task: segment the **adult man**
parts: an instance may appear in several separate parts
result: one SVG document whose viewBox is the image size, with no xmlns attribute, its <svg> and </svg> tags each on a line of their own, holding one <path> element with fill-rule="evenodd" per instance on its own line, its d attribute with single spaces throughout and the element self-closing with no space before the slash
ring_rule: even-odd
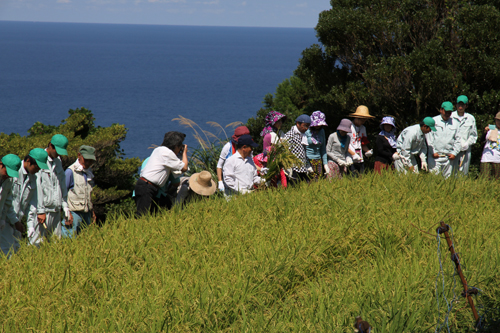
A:
<svg viewBox="0 0 500 333">
<path fill-rule="evenodd" d="M 296 124 L 284 135 L 283 140 L 287 141 L 290 147 L 291 152 L 302 162 L 302 165 L 293 167 L 291 172 L 287 176 L 289 186 L 294 186 L 300 181 L 309 181 L 308 172 L 306 151 L 305 147 L 308 143 L 306 135 L 304 134 L 310 126 L 311 120 L 309 116 L 304 114 L 296 118 Z"/>
<path fill-rule="evenodd" d="M 72 238 L 78 234 L 84 226 L 90 225 L 92 220 L 96 220 L 91 199 L 92 188 L 94 185 L 94 176 L 92 172 L 91 167 L 94 163 L 96 159 L 95 154 L 95 150 L 92 146 L 83 145 L 79 148 L 77 160 L 65 171 L 67 194 L 68 192 L 67 203 L 73 219 L 72 224 L 66 220 L 62 227 L 62 236 L 66 238 Z"/>
<path fill-rule="evenodd" d="M 446 179 L 453 173 L 457 165 L 457 161 L 456 156 L 460 153 L 461 145 L 458 135 L 458 121 L 451 117 L 453 109 L 453 104 L 448 101 L 442 103 L 440 110 L 440 115 L 433 118 L 435 122 L 436 131 L 426 134 L 426 137 L 428 145 L 428 157 L 429 171 L 435 174 L 443 173 L 442 174 Z"/>
<path fill-rule="evenodd" d="M 468 99 L 466 95 L 462 95 L 457 98 L 456 111 L 452 112 L 452 118 L 457 121 L 459 127 L 458 130 L 458 136 L 461 146 L 461 151 L 456 157 L 458 165 L 457 171 L 464 175 L 468 175 L 471 158 L 471 148 L 477 141 L 478 136 L 475 118 L 470 113 L 465 112 L 468 107 Z"/>
<path fill-rule="evenodd" d="M 236 152 L 239 137 L 243 135 L 250 134 L 249 129 L 245 126 L 240 126 L 235 129 L 234 134 L 231 138 L 231 140 L 224 145 L 221 151 L 216 170 L 217 174 L 218 182 L 218 190 L 224 192 L 225 190 L 223 180 L 222 171 L 225 161 Z"/>
<path fill-rule="evenodd" d="M 22 163 L 18 173 L 18 177 L 13 178 L 13 185 L 12 190 L 14 211 L 16 212 L 18 220 L 22 221 L 23 217 L 26 216 L 28 229 L 28 237 L 32 238 L 36 231 L 37 227 L 42 228 L 37 221 L 37 207 L 36 174 L 41 169 L 48 170 L 47 162 L 48 156 L 47 152 L 41 148 L 35 148 L 29 152 Z M 15 253 L 19 247 L 18 237 L 14 237 L 14 234 L 4 228 L 2 231 L 2 237 L 10 242 L 10 246 Z"/>
<path fill-rule="evenodd" d="M 140 177 L 137 182 L 135 188 L 135 199 L 137 208 L 136 215 L 141 216 L 147 213 L 148 211 L 154 213 L 157 209 L 157 205 L 155 199 L 159 189 L 164 186 L 172 172 L 179 174 L 188 170 L 187 145 L 183 145 L 185 134 L 173 131 L 165 134 L 162 145 L 154 149 L 145 167 L 141 170 Z M 182 161 L 177 157 L 182 151 Z"/>
<path fill-rule="evenodd" d="M 250 192 L 253 188 L 253 184 L 259 184 L 261 180 L 257 173 L 257 169 L 251 156 L 252 150 L 253 148 L 258 146 L 252 139 L 250 135 L 243 135 L 238 139 L 237 152 L 227 159 L 224 165 L 223 170 L 224 181 L 227 194 L 232 194 L 237 192 L 242 194 Z"/>
<path fill-rule="evenodd" d="M 37 206 L 38 222 L 46 227 L 38 228 L 40 233 L 30 244 L 38 245 L 42 241 L 44 236 L 50 236 L 53 232 L 56 236 L 61 237 L 61 208 L 67 220 L 72 223 L 72 217 L 67 204 L 67 190 L 65 184 L 66 180 L 60 156 L 67 155 L 68 138 L 61 134 L 55 134 L 52 138 L 45 150 L 48 154 L 47 164 L 48 170 L 41 169 L 37 174 Z"/>
<path fill-rule="evenodd" d="M 406 173 L 407 168 L 416 173 L 418 173 L 418 166 L 415 155 L 419 155 L 421 162 L 421 168 L 427 172 L 427 147 L 425 141 L 425 134 L 426 134 L 432 131 L 436 131 L 434 118 L 427 117 L 419 124 L 413 125 L 404 129 L 397 138 L 397 153 L 392 157 L 395 161 L 394 164 L 397 171 Z"/>
<path fill-rule="evenodd" d="M 21 166 L 21 161 L 19 157 L 13 154 L 8 154 L 1 159 L 0 166 L 0 229 L 4 229 L 8 228 L 14 232 L 14 229 L 20 233 L 24 233 L 24 227 L 17 217 L 12 204 L 13 200 L 12 195 L 12 177 L 19 177 L 18 171 Z M 0 236 L 0 246 L 5 255 L 10 255 L 9 253 L 11 240 Z"/>
</svg>

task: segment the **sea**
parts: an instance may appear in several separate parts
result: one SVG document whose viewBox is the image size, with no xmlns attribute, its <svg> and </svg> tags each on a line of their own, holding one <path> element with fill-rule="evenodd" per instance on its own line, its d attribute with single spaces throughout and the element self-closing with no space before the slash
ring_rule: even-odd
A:
<svg viewBox="0 0 500 333">
<path fill-rule="evenodd" d="M 161 144 L 165 132 L 176 130 L 186 133 L 186 142 L 191 149 L 197 146 L 193 131 L 172 120 L 180 115 L 192 120 L 204 129 L 224 137 L 224 133 L 217 133 L 217 129 L 209 126 L 206 122 L 216 122 L 223 126 L 236 121 L 245 122 L 256 115 L 266 94 L 275 92 L 279 83 L 293 75 L 303 50 L 318 42 L 314 28 L 269 28 L 100 24 L 22 22 L 0 21 L 0 132 L 27 135 L 27 130 L 37 121 L 50 125 L 59 125 L 68 115 L 68 110 L 84 107 L 93 111 L 96 125 L 105 127 L 115 123 L 123 124 L 129 129 L 126 138 L 121 144 L 126 157 L 146 158 L 151 152 L 150 145 Z M 232 129 L 228 129 L 228 135 L 232 135 Z"/>
</svg>

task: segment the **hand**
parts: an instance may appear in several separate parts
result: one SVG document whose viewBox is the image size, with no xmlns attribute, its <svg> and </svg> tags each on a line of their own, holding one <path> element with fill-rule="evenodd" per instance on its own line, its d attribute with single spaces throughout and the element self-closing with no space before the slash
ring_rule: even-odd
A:
<svg viewBox="0 0 500 333">
<path fill-rule="evenodd" d="M 461 147 L 461 151 L 465 151 L 468 150 L 469 146 L 470 145 L 466 142 L 462 142 Z"/>
<path fill-rule="evenodd" d="M 267 167 L 262 167 L 260 171 L 260 172 L 262 175 L 266 175 L 269 170 Z"/>
<path fill-rule="evenodd" d="M 325 174 L 329 174 L 330 172 L 329 166 L 326 164 L 324 166 Z"/>
<path fill-rule="evenodd" d="M 366 151 L 365 154 L 366 157 L 371 157 L 373 154 L 373 149 Z"/>
<path fill-rule="evenodd" d="M 421 169 L 425 171 L 428 171 L 428 166 L 426 162 L 424 161 L 422 161 L 421 165 Z"/>
<path fill-rule="evenodd" d="M 357 154 L 356 154 L 352 155 L 353 164 L 354 163 L 359 163 L 361 161 L 361 157 Z"/>
<path fill-rule="evenodd" d="M 225 187 L 223 181 L 219 181 L 218 184 L 218 190 L 223 192 L 225 189 Z"/>
<path fill-rule="evenodd" d="M 66 225 L 71 225 L 73 224 L 73 217 L 69 209 L 70 208 L 65 208 L 64 211 L 65 216 L 66 220 Z M 69 221 L 69 224 L 68 223 Z"/>
<path fill-rule="evenodd" d="M 401 158 L 399 154 L 396 152 L 392 155 L 392 159 L 395 161 L 400 159 Z"/>
<path fill-rule="evenodd" d="M 15 229 L 18 231 L 22 234 L 24 234 L 25 230 L 24 226 L 21 222 L 17 221 L 14 225 Z"/>
<path fill-rule="evenodd" d="M 188 146 L 187 144 L 184 144 L 184 147 L 183 154 L 187 154 Z"/>
<path fill-rule="evenodd" d="M 448 156 L 450 160 L 454 160 L 456 156 L 452 154 L 448 154 Z"/>
<path fill-rule="evenodd" d="M 339 167 L 343 167 L 347 165 L 347 163 L 341 160 L 337 161 L 337 163 Z"/>
<path fill-rule="evenodd" d="M 434 153 L 432 155 L 434 159 L 435 157 L 435 159 L 439 158 L 439 154 L 438 153 Z"/>
<path fill-rule="evenodd" d="M 42 214 L 38 214 L 37 217 L 38 223 L 41 224 L 45 223 L 46 219 L 46 214 L 44 213 Z"/>
<path fill-rule="evenodd" d="M 97 219 L 96 216 L 95 211 L 92 211 L 92 223 L 95 223 Z"/>
<path fill-rule="evenodd" d="M 314 171 L 312 167 L 308 167 L 307 170 L 308 173 L 313 173 Z"/>
<path fill-rule="evenodd" d="M 349 157 L 346 157 L 345 167 L 348 167 L 352 165 L 353 164 L 353 160 L 352 158 L 348 156 Z"/>
<path fill-rule="evenodd" d="M 487 132 L 490 130 L 489 126 L 486 126 L 484 130 Z"/>
</svg>

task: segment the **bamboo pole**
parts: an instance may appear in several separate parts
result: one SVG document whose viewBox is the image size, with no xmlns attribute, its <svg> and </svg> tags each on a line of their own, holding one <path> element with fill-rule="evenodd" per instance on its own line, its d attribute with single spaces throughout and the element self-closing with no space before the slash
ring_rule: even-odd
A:
<svg viewBox="0 0 500 333">
<path fill-rule="evenodd" d="M 474 304 L 471 294 L 473 293 L 477 293 L 477 290 L 469 290 L 467 282 L 464 276 L 461 268 L 459 255 L 455 252 L 453 244 L 451 239 L 448 233 L 450 227 L 442 221 L 440 223 L 441 226 L 437 228 L 437 232 L 440 234 L 444 233 L 446 240 L 448 244 L 451 255 L 451 260 L 455 263 L 457 272 L 459 275 L 463 285 L 464 289 L 463 296 L 467 298 L 468 302 L 471 307 L 474 317 L 476 321 L 476 328 L 479 323 L 479 317 Z"/>
</svg>

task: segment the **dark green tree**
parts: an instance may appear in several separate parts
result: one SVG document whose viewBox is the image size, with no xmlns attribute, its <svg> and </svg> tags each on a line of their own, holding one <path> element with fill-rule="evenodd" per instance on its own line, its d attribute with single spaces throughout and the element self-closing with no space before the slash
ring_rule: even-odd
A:
<svg viewBox="0 0 500 333">
<path fill-rule="evenodd" d="M 104 220 L 109 207 L 121 203 L 125 200 L 130 203 L 131 193 L 135 184 L 135 176 L 141 163 L 139 158 L 125 158 L 119 143 L 125 139 L 127 131 L 124 125 L 114 124 L 108 127 L 95 126 L 92 112 L 84 108 L 69 111 L 69 117 L 62 121 L 59 126 L 47 125 L 37 122 L 28 131 L 28 136 L 21 136 L 17 134 L 10 134 L 0 133 L 0 155 L 11 153 L 15 154 L 22 158 L 28 154 L 32 148 L 46 148 L 53 134 L 64 134 L 69 139 L 68 155 L 61 158 L 65 169 L 76 160 L 79 147 L 83 144 L 93 146 L 96 150 L 96 162 L 92 168 L 95 176 L 96 185 L 92 193 L 92 197 L 96 214 L 100 220 Z"/>
<path fill-rule="evenodd" d="M 380 117 L 387 115 L 395 116 L 400 129 L 417 122 L 426 116 L 436 116 L 442 102 L 447 100 L 455 102 L 458 95 L 464 94 L 469 97 L 470 105 L 468 112 L 478 116 L 478 127 L 481 132 L 489 116 L 499 111 L 500 95 L 500 1 L 483 1 L 380 0 L 331 0 L 331 9 L 320 13 L 316 29 L 319 43 L 304 50 L 294 77 L 282 83 L 278 88 L 274 97 L 266 96 L 266 106 L 249 125 L 262 126 L 261 116 L 268 110 L 310 112 L 316 110 L 324 111 L 332 132 L 342 118 L 346 117 L 361 104 L 368 106 L 371 114 Z M 376 132 L 379 126 L 372 126 Z"/>
</svg>

